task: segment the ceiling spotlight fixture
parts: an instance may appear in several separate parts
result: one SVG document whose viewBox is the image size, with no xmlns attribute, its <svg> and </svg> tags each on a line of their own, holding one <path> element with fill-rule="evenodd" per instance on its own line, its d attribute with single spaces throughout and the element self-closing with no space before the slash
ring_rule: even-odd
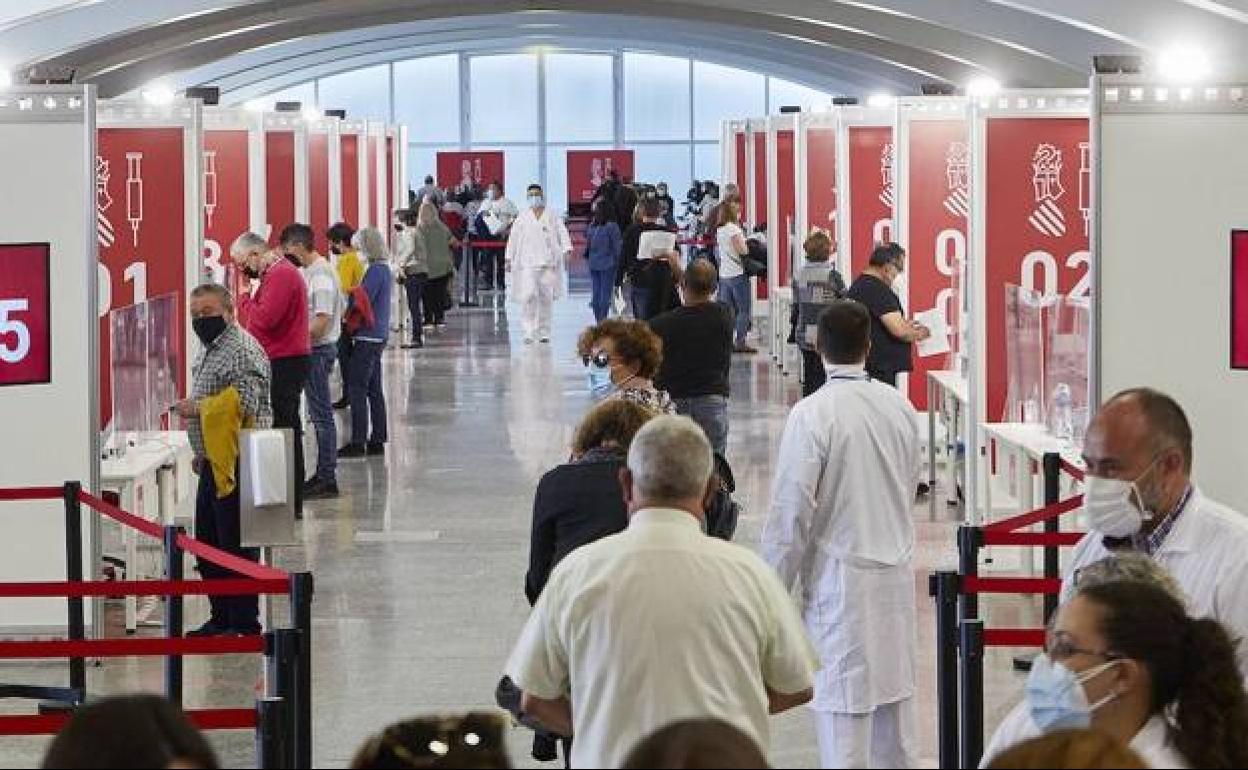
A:
<svg viewBox="0 0 1248 770">
<path fill-rule="evenodd" d="M 952 96 L 956 94 L 956 89 L 952 84 L 944 83 L 925 83 L 921 85 L 921 92 L 923 96 Z"/>
<path fill-rule="evenodd" d="M 1207 79 L 1211 73 L 1212 69 L 1208 55 L 1203 51 L 1193 46 L 1176 46 L 1163 52 L 1158 61 L 1158 74 L 1166 81 L 1176 83 L 1189 83 L 1201 81 Z"/>
<path fill-rule="evenodd" d="M 857 97 L 847 96 L 839 96 L 833 98 L 832 102 L 834 106 L 855 106 L 859 104 L 859 100 Z"/>
<path fill-rule="evenodd" d="M 983 98 L 995 95 L 1001 88 L 1001 84 L 993 78 L 985 76 L 981 76 L 974 79 L 969 82 L 966 88 L 967 96 Z"/>
<path fill-rule="evenodd" d="M 270 105 L 266 100 L 257 98 L 249 100 L 245 103 L 244 107 L 248 112 L 261 113 L 267 111 Z"/>
<path fill-rule="evenodd" d="M 875 108 L 885 108 L 892 107 L 895 102 L 895 98 L 891 94 L 883 93 L 877 93 L 870 96 L 868 100 L 868 106 Z"/>
<path fill-rule="evenodd" d="M 172 88 L 165 84 L 153 84 L 141 90 L 141 94 L 144 101 L 150 104 L 160 106 L 167 105 L 173 102 L 176 97 L 176 95 Z"/>
<path fill-rule="evenodd" d="M 1101 54 L 1093 56 L 1093 63 L 1094 71 L 1099 74 L 1141 74 L 1143 66 L 1143 58 L 1133 54 Z"/>
</svg>

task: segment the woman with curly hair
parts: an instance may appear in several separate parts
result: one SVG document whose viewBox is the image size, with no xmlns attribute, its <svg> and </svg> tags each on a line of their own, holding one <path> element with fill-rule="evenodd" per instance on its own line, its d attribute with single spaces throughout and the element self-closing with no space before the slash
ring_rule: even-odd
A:
<svg viewBox="0 0 1248 770">
<path fill-rule="evenodd" d="M 1215 620 L 1191 618 L 1178 600 L 1158 586 L 1140 582 L 1119 581 L 1086 586 L 1056 615 L 1047 646 L 1047 654 L 1037 660 L 1027 685 L 1027 703 L 1031 718 L 1042 732 L 1089 728 L 1109 735 L 1132 747 L 1152 768 L 1232 768 L 1248 766 L 1248 702 L 1236 660 L 1236 643 Z"/>
<path fill-rule="evenodd" d="M 662 413 L 676 414 L 676 406 L 669 394 L 656 388 L 653 381 L 662 364 L 662 341 L 645 322 L 610 319 L 588 329 L 582 333 L 578 342 L 578 351 L 587 370 L 591 393 L 597 402 L 611 398 L 628 400 Z"/>
</svg>

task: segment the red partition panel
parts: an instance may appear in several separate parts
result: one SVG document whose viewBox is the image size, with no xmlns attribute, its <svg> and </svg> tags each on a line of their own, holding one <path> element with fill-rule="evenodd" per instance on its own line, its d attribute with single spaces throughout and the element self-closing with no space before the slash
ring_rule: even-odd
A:
<svg viewBox="0 0 1248 770">
<path fill-rule="evenodd" d="M 812 127 L 807 130 L 806 145 L 807 206 L 806 219 L 810 228 L 821 228 L 828 232 L 835 247 L 837 243 L 837 130 L 833 127 Z"/>
<path fill-rule="evenodd" d="M 630 150 L 568 150 L 567 155 L 567 187 L 569 204 L 590 202 L 598 188 L 609 176 L 612 171 L 616 171 L 622 180 L 630 180 L 634 175 L 634 152 Z"/>
<path fill-rule="evenodd" d="M 243 130 L 208 130 L 204 132 L 204 201 L 205 233 L 204 256 L 206 274 L 216 282 L 229 285 L 227 275 L 230 265 L 229 250 L 235 239 L 250 229 L 250 190 L 249 131 Z"/>
<path fill-rule="evenodd" d="M 101 128 L 97 134 L 97 224 L 101 270 L 100 305 L 100 367 L 101 429 L 112 420 L 112 402 L 109 311 L 168 293 L 177 293 L 179 307 L 186 307 L 186 235 L 184 130 L 179 128 Z M 177 368 L 178 392 L 184 394 L 187 364 L 183 348 Z M 175 330 L 174 339 L 182 339 L 182 331 Z"/>
<path fill-rule="evenodd" d="M 737 185 L 742 201 L 742 212 L 748 212 L 748 191 L 746 182 L 747 176 L 747 150 L 746 135 L 742 132 L 734 134 L 736 165 L 736 172 L 734 178 L 729 181 Z"/>
<path fill-rule="evenodd" d="M 380 137 L 369 135 L 367 139 L 368 188 L 373 215 L 373 225 L 384 233 L 388 232 L 390 219 L 389 212 L 385 211 L 386 206 L 380 191 L 380 181 L 378 171 L 378 167 L 380 148 Z"/>
<path fill-rule="evenodd" d="M 505 153 L 501 151 L 487 152 L 437 152 L 437 185 L 445 190 L 470 182 L 484 188 L 496 180 L 506 188 L 505 165 Z"/>
<path fill-rule="evenodd" d="M 851 275 L 846 278 L 852 281 L 866 266 L 875 242 L 893 240 L 892 224 L 895 188 L 893 176 L 893 131 L 891 127 L 849 127 L 848 132 L 849 141 L 850 201 Z"/>
<path fill-rule="evenodd" d="M 331 223 L 329 219 L 329 138 L 327 134 L 312 132 L 309 137 L 310 225 L 314 232 L 316 240 L 316 248 L 320 254 L 328 254 L 328 242 L 325 234 Z"/>
<path fill-rule="evenodd" d="M 796 214 L 796 197 L 795 138 L 793 130 L 779 130 L 777 134 L 777 145 L 778 211 L 779 221 L 774 224 L 779 228 L 779 269 L 778 286 L 788 286 L 790 281 L 791 256 L 790 245 L 790 228 L 793 227 Z"/>
<path fill-rule="evenodd" d="M 1232 357 L 1232 367 L 1238 369 L 1248 369 L 1248 231 L 1241 230 L 1233 232 L 1231 277 L 1232 295 L 1231 321 Z"/>
<path fill-rule="evenodd" d="M 1005 415 L 1008 386 L 1005 319 L 1005 286 L 1013 284 L 1051 296 L 1060 294 L 1088 298 L 1090 286 L 1089 264 L 1090 182 L 1089 121 L 1085 118 L 999 118 L 986 121 L 986 249 L 985 253 L 987 410 L 988 421 L 1017 421 L 1022 415 Z"/>
<path fill-rule="evenodd" d="M 276 240 L 285 226 L 294 222 L 296 217 L 295 204 L 295 135 L 293 131 L 267 131 L 266 136 L 266 202 L 267 221 L 270 229 L 268 236 L 271 245 L 276 246 Z"/>
<path fill-rule="evenodd" d="M 358 228 L 360 219 L 359 156 L 359 136 L 354 134 L 345 134 L 341 136 L 342 200 L 342 214 L 343 220 L 354 228 Z"/>
<path fill-rule="evenodd" d="M 970 201 L 968 190 L 968 123 L 964 120 L 913 121 L 909 124 L 908 211 L 908 268 L 909 309 L 915 313 L 937 308 L 942 310 L 953 334 L 958 313 L 953 286 L 958 267 L 965 259 Z M 925 358 L 916 356 L 914 373 L 910 379 L 910 398 L 918 410 L 927 410 L 927 371 L 942 369 L 948 360 L 944 354 Z"/>
<path fill-rule="evenodd" d="M 49 243 L 35 244 L 0 244 L 0 386 L 42 384 L 52 382 L 51 359 L 51 272 Z"/>
</svg>

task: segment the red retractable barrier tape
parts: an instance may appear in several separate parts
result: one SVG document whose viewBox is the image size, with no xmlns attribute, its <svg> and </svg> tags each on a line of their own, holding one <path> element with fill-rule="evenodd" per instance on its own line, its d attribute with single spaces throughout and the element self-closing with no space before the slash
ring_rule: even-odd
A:
<svg viewBox="0 0 1248 770">
<path fill-rule="evenodd" d="M 204 731 L 253 729 L 257 723 L 256 709 L 207 709 L 184 712 L 196 727 Z M 70 713 L 31 716 L 21 715 L 10 715 L 0 716 L 0 736 L 20 736 L 53 735 L 58 734 L 71 717 Z"/>
</svg>

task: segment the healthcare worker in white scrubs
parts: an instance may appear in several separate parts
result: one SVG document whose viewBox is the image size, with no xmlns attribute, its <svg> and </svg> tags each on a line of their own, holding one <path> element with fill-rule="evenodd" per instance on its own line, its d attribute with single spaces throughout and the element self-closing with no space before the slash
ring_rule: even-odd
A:
<svg viewBox="0 0 1248 770">
<path fill-rule="evenodd" d="M 785 427 L 773 490 L 773 503 L 762 539 L 763 554 L 790 590 L 801 584 L 800 603 L 807 629 L 821 657 L 822 669 L 816 676 L 814 701 L 822 765 L 831 768 L 906 768 L 918 766 L 914 707 L 916 638 L 913 507 L 922 458 L 915 409 L 896 389 L 870 379 L 865 368 L 870 345 L 871 317 L 866 307 L 850 299 L 832 302 L 819 321 L 818 346 L 828 368 L 828 381 L 821 389 L 795 406 Z"/>
<path fill-rule="evenodd" d="M 573 247 L 570 235 L 561 217 L 548 208 L 541 185 L 529 186 L 527 193 L 529 208 L 518 217 L 513 224 L 505 255 L 507 270 L 510 274 L 511 298 L 521 306 L 524 343 L 531 344 L 537 339 L 546 344 L 550 339 L 554 301 L 563 295 L 566 261 L 571 256 Z"/>
</svg>

